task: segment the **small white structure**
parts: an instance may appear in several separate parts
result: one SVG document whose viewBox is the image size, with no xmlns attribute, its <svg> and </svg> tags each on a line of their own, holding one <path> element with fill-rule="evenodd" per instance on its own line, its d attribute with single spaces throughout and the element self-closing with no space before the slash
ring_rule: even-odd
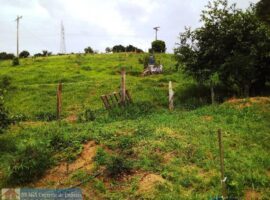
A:
<svg viewBox="0 0 270 200">
<path fill-rule="evenodd" d="M 142 75 L 145 76 L 145 75 L 154 74 L 158 74 L 163 72 L 163 67 L 160 63 L 160 65 L 158 65 L 155 63 L 155 59 L 154 56 L 150 56 L 148 66 L 144 71 Z"/>
</svg>

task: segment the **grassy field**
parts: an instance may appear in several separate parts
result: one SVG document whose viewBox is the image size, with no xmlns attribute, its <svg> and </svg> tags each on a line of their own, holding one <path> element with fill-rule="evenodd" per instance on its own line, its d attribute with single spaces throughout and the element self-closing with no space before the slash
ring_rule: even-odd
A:
<svg viewBox="0 0 270 200">
<path fill-rule="evenodd" d="M 5 133 L 0 135 L 0 187 L 25 187 L 66 188 L 74 186 L 82 188 L 85 199 L 209 199 L 220 196 L 220 180 L 219 153 L 217 137 L 217 130 L 222 129 L 225 154 L 225 172 L 228 196 L 240 199 L 270 199 L 270 142 L 270 97 L 262 97 L 243 99 L 232 99 L 218 105 L 209 105 L 209 94 L 206 88 L 197 86 L 193 80 L 175 69 L 175 62 L 171 54 L 156 55 L 165 68 L 164 74 L 140 77 L 143 67 L 137 60 L 144 54 L 113 54 L 105 55 L 97 54 L 95 55 L 71 55 L 23 59 L 19 67 L 12 67 L 10 61 L 0 61 L 0 76 L 10 81 L 5 98 L 6 105 L 11 115 L 19 121 L 7 129 Z M 126 107 L 107 111 L 103 107 L 100 95 L 119 90 L 121 66 L 127 68 L 127 86 L 135 103 Z M 56 89 L 59 81 L 63 82 L 63 110 L 61 122 L 55 121 L 56 99 Z M 168 81 L 172 81 L 175 92 L 175 110 L 171 112 L 167 109 Z"/>
</svg>

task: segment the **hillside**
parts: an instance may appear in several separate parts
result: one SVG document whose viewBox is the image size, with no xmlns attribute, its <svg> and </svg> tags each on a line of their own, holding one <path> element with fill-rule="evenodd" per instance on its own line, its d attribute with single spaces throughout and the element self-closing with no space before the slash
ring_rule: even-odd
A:
<svg viewBox="0 0 270 200">
<path fill-rule="evenodd" d="M 10 126 L 5 133 L 0 135 L 0 187 L 30 187 L 57 188 L 78 187 L 82 188 L 85 199 L 210 199 L 220 195 L 220 172 L 217 130 L 222 129 L 225 155 L 225 175 L 227 179 L 227 189 L 229 196 L 241 199 L 267 199 L 270 195 L 270 159 L 269 155 L 270 111 L 270 97 L 260 97 L 245 99 L 231 99 L 218 105 L 209 105 L 209 96 L 207 88 L 197 86 L 195 82 L 180 71 L 176 71 L 173 54 L 156 55 L 165 68 L 164 74 L 141 77 L 143 66 L 137 61 L 144 54 L 97 54 L 95 55 L 73 55 L 23 59 L 19 67 L 12 67 L 9 61 L 0 61 L 0 76 L 10 82 L 5 98 L 6 107 L 18 122 Z M 120 90 L 120 71 L 123 66 L 127 71 L 127 87 L 133 99 L 133 103 L 125 108 L 114 109 L 110 111 L 104 109 L 100 96 Z M 56 91 L 59 80 L 63 83 L 62 122 L 56 122 Z M 168 111 L 168 81 L 172 81 L 175 92 L 175 111 Z"/>
</svg>

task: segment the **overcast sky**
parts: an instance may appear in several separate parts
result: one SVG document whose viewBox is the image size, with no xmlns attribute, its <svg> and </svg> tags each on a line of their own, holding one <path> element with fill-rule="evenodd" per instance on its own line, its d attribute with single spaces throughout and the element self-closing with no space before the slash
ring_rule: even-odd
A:
<svg viewBox="0 0 270 200">
<path fill-rule="evenodd" d="M 117 44 L 121 44 L 125 45 L 132 44 L 144 50 L 148 49 L 155 36 L 153 28 L 156 25 L 161 27 L 157 38 L 166 41 L 168 51 L 172 52 L 176 42 L 179 32 L 183 31 L 185 26 L 198 27 L 201 10 L 202 10 L 209 0 L 0 0 L 0 52 L 4 51 L 12 53 L 16 53 L 16 22 L 14 21 L 17 15 L 22 15 L 23 17 L 20 22 L 20 51 L 25 49 L 33 53 L 40 52 L 45 49 L 57 54 L 60 50 L 60 24 L 62 19 L 65 30 L 65 39 L 67 52 L 82 52 L 85 47 L 90 46 L 94 49 L 102 52 L 107 46 L 111 47 Z M 255 3 L 259 0 L 229 0 L 232 2 L 236 2 L 239 8 L 246 8 L 251 2 Z"/>
</svg>

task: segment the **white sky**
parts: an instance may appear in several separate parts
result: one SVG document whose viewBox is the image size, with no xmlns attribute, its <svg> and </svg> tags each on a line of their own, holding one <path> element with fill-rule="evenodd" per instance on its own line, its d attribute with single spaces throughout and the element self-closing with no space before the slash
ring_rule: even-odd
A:
<svg viewBox="0 0 270 200">
<path fill-rule="evenodd" d="M 0 0 L 0 52 L 4 51 L 12 53 L 16 53 L 16 22 L 14 21 L 17 15 L 22 15 L 23 17 L 20 22 L 20 51 L 25 49 L 32 53 L 36 53 L 46 49 L 54 53 L 58 53 L 60 49 L 60 23 L 63 19 L 65 30 L 66 46 L 67 52 L 82 52 L 85 47 L 90 46 L 96 50 L 103 51 L 107 46 L 111 47 L 117 44 L 127 45 L 131 44 L 145 50 L 149 48 L 155 36 L 153 26 L 160 26 L 161 28 L 158 34 L 158 39 L 164 40 L 167 45 L 168 52 L 172 52 L 178 37 L 179 33 L 183 31 L 185 26 L 189 26 L 196 28 L 199 24 L 200 13 L 209 0 Z M 245 8 L 251 3 L 255 3 L 259 0 L 230 0 L 230 2 L 236 2 L 238 7 Z"/>
</svg>

